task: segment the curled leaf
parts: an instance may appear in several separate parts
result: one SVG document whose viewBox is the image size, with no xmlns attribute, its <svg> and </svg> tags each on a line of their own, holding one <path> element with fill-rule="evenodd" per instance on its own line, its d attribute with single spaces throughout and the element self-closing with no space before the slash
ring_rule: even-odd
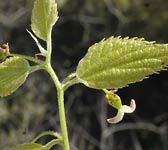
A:
<svg viewBox="0 0 168 150">
<path fill-rule="evenodd" d="M 28 61 L 24 59 L 16 57 L 11 57 L 7 59 L 5 59 L 7 60 L 0 64 L 0 96 L 7 96 L 14 92 L 15 90 L 23 84 L 27 77 L 29 73 L 29 69 L 30 67 Z"/>
<path fill-rule="evenodd" d="M 89 48 L 88 52 L 83 59 L 79 62 L 76 73 L 79 80 L 87 86 L 90 87 L 100 89 L 106 88 L 107 89 L 120 88 L 126 86 L 131 83 L 136 83 L 134 82 L 142 81 L 145 77 L 164 69 L 165 69 L 168 64 L 168 44 L 157 44 L 154 42 L 148 42 L 143 39 L 135 38 L 130 38 L 111 37 L 106 40 L 103 40 L 95 44 Z"/>
</svg>

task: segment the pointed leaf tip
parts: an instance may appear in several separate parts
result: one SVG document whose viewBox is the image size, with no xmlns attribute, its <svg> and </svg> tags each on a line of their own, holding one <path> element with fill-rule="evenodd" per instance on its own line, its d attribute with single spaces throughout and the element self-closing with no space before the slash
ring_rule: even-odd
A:
<svg viewBox="0 0 168 150">
<path fill-rule="evenodd" d="M 126 86 L 131 83 L 136 83 L 134 82 L 142 81 L 145 77 L 157 72 L 161 70 L 167 69 L 166 67 L 168 64 L 168 44 L 157 44 L 154 42 L 150 42 L 143 40 L 145 39 L 133 38 L 129 39 L 128 37 L 124 38 L 118 37 L 111 37 L 101 41 L 95 44 L 89 48 L 88 52 L 82 60 L 78 64 L 76 73 L 79 80 L 87 86 L 90 87 L 100 89 L 106 88 L 107 89 L 120 88 Z"/>
</svg>

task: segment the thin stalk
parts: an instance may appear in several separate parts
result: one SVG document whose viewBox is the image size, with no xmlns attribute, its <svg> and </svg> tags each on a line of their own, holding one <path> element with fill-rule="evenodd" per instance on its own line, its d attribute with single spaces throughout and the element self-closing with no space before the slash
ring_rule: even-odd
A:
<svg viewBox="0 0 168 150">
<path fill-rule="evenodd" d="M 47 64 L 51 64 L 51 60 L 52 46 L 52 42 L 51 31 L 52 31 L 51 29 L 48 35 L 47 44 L 47 51 L 46 62 Z"/>
<path fill-rule="evenodd" d="M 78 78 L 74 78 L 74 79 L 68 81 L 62 85 L 63 87 L 64 92 L 65 91 L 71 86 L 75 84 L 80 83 L 79 79 Z"/>
<path fill-rule="evenodd" d="M 60 140 L 62 140 L 62 136 L 56 132 L 48 131 L 46 131 L 40 134 L 36 137 L 33 139 L 31 143 L 35 143 L 36 142 L 41 138 L 45 136 L 49 136 L 49 135 L 59 139 Z"/>
<path fill-rule="evenodd" d="M 50 150 L 54 145 L 58 144 L 62 145 L 62 141 L 58 139 L 55 139 L 51 141 L 45 145 L 45 149 Z"/>
<path fill-rule="evenodd" d="M 57 89 L 58 101 L 58 105 L 59 113 L 61 128 L 62 132 L 63 142 L 64 150 L 69 150 L 69 142 L 67 129 L 66 120 L 65 112 L 64 99 L 64 91 L 62 86 L 58 79 L 58 78 L 55 73 L 53 69 L 49 63 L 46 67 L 46 69 L 50 75 L 53 80 L 55 85 Z"/>
<path fill-rule="evenodd" d="M 76 73 L 71 73 L 69 76 L 64 79 L 62 83 L 64 84 L 69 81 L 76 77 Z"/>
<path fill-rule="evenodd" d="M 45 69 L 44 65 L 34 65 L 36 66 L 31 66 L 29 70 L 30 73 L 32 73 L 39 70 Z"/>
<path fill-rule="evenodd" d="M 58 103 L 60 118 L 60 123 L 61 125 L 63 138 L 64 150 L 68 150 L 70 149 L 69 147 L 69 143 L 68 134 L 66 120 L 65 112 L 64 99 L 64 92 L 63 88 L 60 88 L 57 93 L 58 93 Z"/>
<path fill-rule="evenodd" d="M 30 61 L 41 65 L 42 64 L 44 64 L 44 62 L 40 60 L 33 57 L 28 56 L 19 54 L 9 53 L 11 54 L 7 54 L 7 56 L 19 57 Z"/>
<path fill-rule="evenodd" d="M 51 58 L 52 48 L 52 44 L 51 31 L 50 31 L 48 36 L 47 43 L 47 48 L 46 63 L 45 67 L 48 72 L 50 75 L 54 83 L 57 90 L 58 101 L 58 105 L 60 121 L 61 128 L 62 132 L 63 142 L 63 146 L 64 150 L 68 150 L 70 149 L 69 146 L 69 142 L 67 129 L 66 120 L 65 112 L 64 99 L 64 91 L 62 86 L 56 74 L 51 66 Z"/>
</svg>

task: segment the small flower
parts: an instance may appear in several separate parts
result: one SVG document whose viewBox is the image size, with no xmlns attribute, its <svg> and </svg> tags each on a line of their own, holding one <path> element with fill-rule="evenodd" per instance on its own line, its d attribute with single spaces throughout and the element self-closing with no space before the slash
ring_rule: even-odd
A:
<svg viewBox="0 0 168 150">
<path fill-rule="evenodd" d="M 134 112 L 135 108 L 136 108 L 136 104 L 134 100 L 132 99 L 130 103 L 130 106 L 124 105 L 119 109 L 118 110 L 117 115 L 115 117 L 107 119 L 107 123 L 108 122 L 112 124 L 114 124 L 120 122 L 123 118 L 125 113 L 130 113 Z"/>
<path fill-rule="evenodd" d="M 134 112 L 136 108 L 136 104 L 134 100 L 132 99 L 130 103 L 130 106 L 124 105 L 122 105 L 122 102 L 120 98 L 117 94 L 114 93 L 114 91 L 109 91 L 105 89 L 102 90 L 105 92 L 106 96 L 105 95 L 106 99 L 106 100 L 109 104 L 110 105 L 118 110 L 117 115 L 115 117 L 107 119 L 107 122 L 113 124 L 120 122 L 123 118 L 125 113 L 130 113 Z"/>
</svg>

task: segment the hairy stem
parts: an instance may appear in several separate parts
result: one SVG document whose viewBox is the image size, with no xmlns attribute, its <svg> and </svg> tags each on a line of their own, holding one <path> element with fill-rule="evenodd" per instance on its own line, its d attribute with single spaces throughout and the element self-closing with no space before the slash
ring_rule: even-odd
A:
<svg viewBox="0 0 168 150">
<path fill-rule="evenodd" d="M 51 60 L 52 48 L 52 42 L 51 31 L 52 31 L 51 29 L 48 35 L 47 46 L 47 51 L 46 62 L 47 64 L 51 64 Z"/>
<path fill-rule="evenodd" d="M 65 112 L 64 99 L 64 91 L 62 85 L 59 80 L 56 74 L 51 66 L 51 57 L 52 49 L 52 45 L 51 30 L 48 36 L 47 43 L 47 50 L 46 61 L 46 65 L 45 67 L 48 72 L 50 75 L 54 83 L 57 90 L 58 101 L 58 105 L 60 121 L 61 128 L 62 132 L 63 142 L 63 149 L 65 150 L 69 150 L 69 142 L 67 129 L 66 120 Z"/>
<path fill-rule="evenodd" d="M 54 143 L 54 145 L 60 143 L 60 141 L 63 145 L 63 150 L 67 150 L 71 149 L 69 147 L 69 143 L 67 127 L 66 120 L 65 110 L 64 101 L 64 90 L 56 74 L 51 66 L 51 57 L 52 49 L 51 32 L 48 37 L 47 44 L 47 50 L 46 65 L 45 67 L 47 71 L 50 75 L 54 83 L 57 90 L 58 102 L 58 106 L 59 112 L 60 122 L 62 133 L 62 140 L 58 139 L 53 141 L 52 140 L 49 146 L 48 144 L 50 150 Z"/>
<path fill-rule="evenodd" d="M 66 120 L 65 112 L 64 99 L 64 91 L 62 86 L 58 79 L 58 78 L 50 64 L 49 63 L 46 67 L 46 69 L 50 75 L 54 82 L 57 89 L 58 101 L 59 114 L 61 127 L 63 140 L 63 144 L 64 150 L 69 150 L 69 142 L 67 129 Z"/>
<path fill-rule="evenodd" d="M 62 136 L 56 132 L 48 131 L 46 131 L 40 134 L 36 137 L 33 139 L 31 143 L 35 143 L 36 142 L 41 138 L 45 136 L 49 136 L 49 135 L 59 139 L 60 140 L 62 140 Z"/>
<path fill-rule="evenodd" d="M 58 139 L 55 139 L 51 141 L 46 145 L 45 146 L 46 149 L 49 150 L 55 145 L 58 144 L 62 145 L 62 141 Z"/>
<path fill-rule="evenodd" d="M 45 69 L 44 66 L 45 65 L 34 65 L 36 66 L 31 66 L 29 72 L 31 73 L 35 72 L 39 70 Z"/>
<path fill-rule="evenodd" d="M 24 55 L 11 53 L 6 55 L 8 56 L 19 57 L 30 61 L 41 65 L 45 63 L 44 62 L 36 58 Z"/>
<path fill-rule="evenodd" d="M 69 76 L 64 79 L 62 83 L 64 84 L 69 81 L 76 77 L 76 73 L 71 73 Z"/>
<path fill-rule="evenodd" d="M 75 78 L 66 82 L 62 85 L 63 87 L 64 92 L 65 91 L 71 86 L 75 84 L 80 83 L 79 79 L 77 78 Z"/>
</svg>

